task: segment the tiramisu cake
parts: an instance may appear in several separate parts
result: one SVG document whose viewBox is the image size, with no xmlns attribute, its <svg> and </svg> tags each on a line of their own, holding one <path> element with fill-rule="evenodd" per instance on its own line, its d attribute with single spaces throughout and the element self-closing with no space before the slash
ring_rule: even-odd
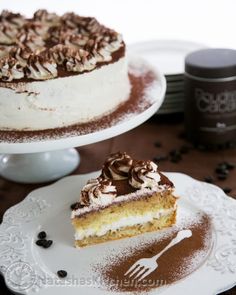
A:
<svg viewBox="0 0 236 295">
<path fill-rule="evenodd" d="M 125 52 L 125 45 L 120 34 L 100 24 L 95 18 L 79 16 L 73 13 L 67 13 L 61 16 L 39 9 L 32 18 L 28 19 L 19 14 L 3 11 L 0 16 L 0 104 L 1 108 L 0 119 L 0 130 L 40 130 L 58 128 L 92 121 L 115 110 L 120 104 L 128 99 L 130 91 L 127 62 Z"/>
<path fill-rule="evenodd" d="M 158 170 L 157 165 L 151 161 L 141 161 L 133 160 L 128 154 L 119 152 L 110 156 L 105 162 L 101 174 L 98 178 L 89 180 L 86 185 L 82 188 L 80 199 L 72 212 L 72 221 L 75 231 L 75 243 L 76 247 L 83 247 L 89 245 L 132 236 L 146 232 L 155 231 L 173 225 L 176 219 L 177 199 L 173 193 L 174 187 L 172 182 Z"/>
</svg>

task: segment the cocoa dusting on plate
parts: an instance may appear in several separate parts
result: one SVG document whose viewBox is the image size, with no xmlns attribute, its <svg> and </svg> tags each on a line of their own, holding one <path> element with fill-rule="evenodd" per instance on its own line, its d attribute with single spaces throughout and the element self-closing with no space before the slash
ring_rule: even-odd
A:
<svg viewBox="0 0 236 295">
<path fill-rule="evenodd" d="M 67 137 L 71 137 L 89 134 L 111 127 L 118 123 L 124 122 L 125 120 L 129 120 L 130 115 L 139 114 L 148 109 L 152 104 L 147 96 L 149 92 L 149 88 L 153 86 L 157 81 L 155 74 L 151 71 L 146 71 L 138 76 L 133 73 L 129 73 L 129 77 L 131 85 L 131 91 L 129 99 L 125 102 L 120 105 L 113 113 L 106 115 L 101 118 L 88 123 L 78 124 L 66 127 L 59 128 L 34 131 L 10 131 L 6 131 L 0 130 L 0 142 L 19 143 L 46 140 L 59 139 Z"/>
<path fill-rule="evenodd" d="M 150 290 L 156 288 L 171 284 L 185 277 L 193 272 L 203 264 L 209 254 L 212 244 L 212 231 L 210 218 L 206 215 L 201 215 L 197 221 L 190 224 L 186 229 L 190 229 L 192 232 L 192 237 L 183 240 L 171 248 L 166 252 L 157 260 L 158 264 L 158 268 L 146 278 L 139 283 L 124 276 L 127 270 L 138 260 L 142 258 L 149 258 L 157 254 L 169 244 L 170 242 L 176 235 L 179 230 L 178 228 L 174 229 L 168 237 L 165 237 L 161 240 L 152 242 L 144 247 L 138 248 L 130 254 L 124 253 L 119 254 L 110 261 L 103 264 L 96 265 L 95 267 L 97 275 L 102 276 L 103 285 L 102 287 L 108 290 L 123 292 L 127 292 L 142 293 Z"/>
</svg>

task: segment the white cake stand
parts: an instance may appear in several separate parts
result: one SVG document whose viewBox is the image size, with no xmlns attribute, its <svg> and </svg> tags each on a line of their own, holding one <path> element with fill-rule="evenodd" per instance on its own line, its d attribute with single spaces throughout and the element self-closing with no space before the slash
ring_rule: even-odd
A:
<svg viewBox="0 0 236 295">
<path fill-rule="evenodd" d="M 36 138 L 25 140 L 19 140 L 15 141 L 7 140 L 0 141 L 0 175 L 5 178 L 16 182 L 25 183 L 41 183 L 55 180 L 72 172 L 78 165 L 80 161 L 79 153 L 74 148 L 94 143 L 117 136 L 138 126 L 151 117 L 160 107 L 164 99 L 166 88 L 166 82 L 163 74 L 153 68 L 142 59 L 133 57 L 129 61 L 129 73 L 137 78 L 142 77 L 148 73 L 152 73 L 154 80 L 144 87 L 142 95 L 147 107 L 143 106 L 139 110 L 127 110 L 117 122 L 108 127 L 104 127 L 89 133 L 81 135 L 72 133 L 54 138 Z M 137 100 L 137 104 L 144 104 L 144 101 L 141 102 Z"/>
</svg>

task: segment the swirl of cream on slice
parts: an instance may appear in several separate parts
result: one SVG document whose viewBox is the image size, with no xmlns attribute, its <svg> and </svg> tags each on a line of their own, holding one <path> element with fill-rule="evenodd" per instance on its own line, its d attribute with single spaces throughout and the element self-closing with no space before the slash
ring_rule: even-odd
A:
<svg viewBox="0 0 236 295">
<path fill-rule="evenodd" d="M 14 79 L 20 79 L 24 77 L 24 69 L 17 60 L 11 57 L 10 58 L 2 59 L 0 62 L 0 78 L 4 81 L 11 81 Z"/>
<path fill-rule="evenodd" d="M 57 77 L 58 73 L 57 68 L 57 64 L 53 61 L 44 57 L 45 56 L 36 55 L 32 54 L 29 58 L 27 62 L 26 70 L 26 74 L 28 78 L 34 79 L 37 80 L 44 80 L 51 79 Z"/>
<path fill-rule="evenodd" d="M 86 184 L 81 192 L 81 199 L 80 203 L 83 205 L 88 206 L 92 205 L 99 206 L 105 206 L 112 203 L 112 202 L 117 195 L 117 191 L 115 186 L 112 185 L 112 181 L 107 179 L 103 179 L 99 177 L 100 178 L 89 180 L 87 184 Z"/>
<path fill-rule="evenodd" d="M 105 162 L 103 166 L 102 173 L 102 177 L 110 179 L 118 180 L 127 179 L 132 166 L 133 162 L 132 158 L 124 152 L 123 153 L 119 152 L 118 153 L 112 154 Z"/>
<path fill-rule="evenodd" d="M 10 45 L 15 43 L 16 42 L 16 38 L 18 33 L 18 29 L 10 24 L 6 22 L 2 22 L 1 24 L 0 22 L 0 43 L 3 44 Z"/>
<path fill-rule="evenodd" d="M 41 36 L 37 35 L 33 33 L 27 32 L 23 32 L 18 35 L 18 44 L 22 46 L 22 45 L 29 48 L 30 50 L 34 52 L 36 51 L 40 51 L 44 50 L 44 47 L 45 43 Z"/>
<path fill-rule="evenodd" d="M 159 173 L 157 169 L 158 167 L 154 162 L 150 161 L 138 161 L 132 168 L 130 172 L 130 177 L 129 181 L 130 185 L 137 189 L 148 188 L 152 189 L 158 186 L 158 182 L 159 182 L 161 178 Z"/>
</svg>

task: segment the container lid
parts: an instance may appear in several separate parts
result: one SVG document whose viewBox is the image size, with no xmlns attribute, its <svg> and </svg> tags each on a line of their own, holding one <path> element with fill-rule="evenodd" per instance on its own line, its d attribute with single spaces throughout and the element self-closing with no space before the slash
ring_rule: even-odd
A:
<svg viewBox="0 0 236 295">
<path fill-rule="evenodd" d="M 213 79 L 216 78 L 224 78 L 229 77 L 236 76 L 236 50 L 230 49 L 203 49 L 191 53 L 186 56 L 185 61 L 185 72 L 191 75 L 203 78 Z"/>
</svg>

